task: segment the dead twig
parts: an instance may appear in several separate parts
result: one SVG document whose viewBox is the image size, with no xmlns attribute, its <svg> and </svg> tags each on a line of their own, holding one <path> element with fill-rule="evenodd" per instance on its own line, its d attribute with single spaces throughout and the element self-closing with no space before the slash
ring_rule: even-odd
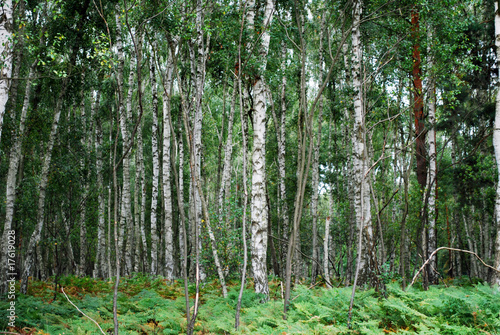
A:
<svg viewBox="0 0 500 335">
<path fill-rule="evenodd" d="M 102 329 L 98 323 L 93 319 L 87 315 L 76 306 L 69 298 L 64 291 L 64 290 L 61 286 L 61 290 L 64 295 L 70 304 L 74 306 L 78 311 L 90 320 L 94 322 L 100 330 L 103 335 L 107 335 L 106 334 Z"/>
<path fill-rule="evenodd" d="M 472 252 L 473 251 L 459 249 L 446 247 L 440 247 L 435 250 L 425 262 L 413 278 L 413 279 L 408 288 L 412 286 L 416 280 L 419 274 L 423 271 L 424 267 L 428 264 L 438 251 L 443 250 L 447 250 L 461 252 L 468 253 L 474 255 L 484 266 L 489 268 L 498 273 L 500 273 L 500 271 L 493 267 L 485 263 L 476 253 Z"/>
</svg>

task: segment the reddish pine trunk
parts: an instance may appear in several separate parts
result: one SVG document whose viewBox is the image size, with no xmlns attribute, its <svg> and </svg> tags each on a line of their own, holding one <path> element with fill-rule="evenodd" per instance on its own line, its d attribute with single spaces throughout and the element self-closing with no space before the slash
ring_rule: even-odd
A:
<svg viewBox="0 0 500 335">
<path fill-rule="evenodd" d="M 416 150 L 417 170 L 417 178 L 422 190 L 424 190 L 426 185 L 427 170 L 426 161 L 425 136 L 425 132 L 423 104 L 423 95 L 421 74 L 422 76 L 419 37 L 419 14 L 418 9 L 414 7 L 411 13 L 412 35 L 414 41 L 413 50 L 413 68 L 412 72 L 413 78 L 413 90 L 414 104 L 413 108 L 415 120 Z"/>
</svg>

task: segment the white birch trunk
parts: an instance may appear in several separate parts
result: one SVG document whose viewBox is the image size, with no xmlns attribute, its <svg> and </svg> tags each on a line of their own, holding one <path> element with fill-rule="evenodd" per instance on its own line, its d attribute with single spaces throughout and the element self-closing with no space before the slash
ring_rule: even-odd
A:
<svg viewBox="0 0 500 335">
<path fill-rule="evenodd" d="M 120 250 L 124 247 L 124 257 L 125 263 L 124 274 L 127 275 L 133 271 L 132 264 L 133 240 L 133 227 L 131 199 L 130 159 L 131 154 L 131 150 L 124 156 L 122 165 L 123 169 L 122 209 L 120 221 L 120 232 L 122 245 L 124 244 Z M 129 146 L 131 142 L 130 133 L 127 124 L 129 119 L 131 119 L 132 109 L 132 99 L 134 84 L 134 72 L 130 69 L 128 85 L 129 83 L 126 105 L 126 110 L 121 109 L 120 120 L 120 126 L 123 142 L 123 150 L 125 151 Z"/>
<path fill-rule="evenodd" d="M 182 203 L 184 203 L 184 176 L 183 178 L 184 170 L 184 145 L 182 128 L 182 124 L 180 121 L 178 127 L 179 131 L 178 150 L 179 163 L 178 168 L 178 185 L 179 189 L 178 193 Z M 184 223 L 183 217 L 185 213 L 179 213 L 179 220 L 181 225 L 179 231 L 179 250 L 184 251 L 184 232 L 187 231 L 187 227 L 183 227 Z M 184 259 L 183 252 L 181 252 L 181 260 L 183 265 Z M 180 207 L 178 211 L 184 211 L 184 207 Z"/>
<path fill-rule="evenodd" d="M 84 181 L 82 197 L 82 207 L 80 219 L 80 257 L 78 271 L 78 276 L 85 276 L 87 255 L 88 253 L 86 220 L 87 208 L 87 199 L 89 191 L 89 186 L 88 182 L 90 175 L 88 171 Z M 80 108 L 83 124 L 83 130 L 82 147 L 89 151 L 91 150 L 91 146 L 92 136 L 90 135 L 92 127 L 87 128 L 87 121 L 90 120 L 90 126 L 92 122 L 94 109 L 92 107 L 90 118 L 85 112 L 85 108 L 84 95 L 82 90 Z M 81 165 L 84 171 L 87 164 L 89 164 L 85 156 L 81 158 Z"/>
<path fill-rule="evenodd" d="M 173 220 L 171 182 L 171 155 L 170 151 L 171 143 L 171 131 L 170 127 L 171 111 L 171 103 L 170 98 L 172 90 L 172 83 L 173 65 L 172 60 L 169 56 L 169 58 L 165 75 L 165 87 L 163 97 L 163 166 L 162 170 L 163 174 L 162 178 L 163 192 L 163 201 L 165 214 L 164 223 L 165 253 L 165 267 L 164 271 L 166 280 L 173 280 L 174 276 L 173 237 Z"/>
<path fill-rule="evenodd" d="M 45 214 L 44 210 L 45 204 L 46 191 L 48 183 L 49 172 L 52 154 L 52 151 L 57 134 L 60 116 L 61 116 L 63 99 L 66 91 L 67 80 L 64 80 L 62 86 L 56 105 L 49 140 L 47 144 L 46 152 L 44 157 L 40 179 L 37 211 L 36 226 L 30 238 L 25 257 L 21 282 L 21 293 L 26 294 L 28 286 L 28 279 L 30 275 L 32 275 L 31 269 L 33 265 L 35 248 L 39 244 L 45 218 Z"/>
<path fill-rule="evenodd" d="M 151 212 L 151 227 L 150 225 L 151 233 L 151 272 L 154 276 L 158 274 L 158 244 L 157 221 L 157 211 L 159 188 L 158 190 L 160 169 L 158 142 L 158 100 L 155 67 L 154 60 L 150 60 L 150 76 L 152 91 L 152 150 L 153 166 L 152 189 Z"/>
<path fill-rule="evenodd" d="M 328 216 L 325 221 L 325 232 L 323 244 L 324 244 L 323 249 L 324 249 L 323 268 L 324 276 L 326 283 L 327 287 L 331 287 L 330 283 L 329 262 L 328 255 L 329 257 L 329 248 L 330 228 L 331 218 L 332 217 Z"/>
<path fill-rule="evenodd" d="M 2 239 L 3 243 L 2 254 L 0 255 L 1 265 L 1 269 L 7 269 L 7 264 L 8 242 L 8 234 L 11 229 L 14 215 L 14 211 L 16 196 L 16 188 L 19 165 L 22 155 L 22 143 L 25 133 L 25 128 L 30 97 L 32 79 L 34 76 L 36 63 L 34 63 L 30 69 L 26 86 L 24 100 L 18 129 L 14 139 L 10 154 L 9 166 L 7 175 L 6 194 L 5 206 L 6 208 L 6 216 L 3 229 L 3 235 Z M 0 293 L 7 293 L 7 283 L 6 279 L 7 271 L 1 271 L 0 281 L 1 279 L 2 281 L 0 285 Z"/>
<path fill-rule="evenodd" d="M 228 195 L 229 187 L 229 183 L 231 176 L 231 169 L 232 167 L 231 162 L 233 146 L 233 128 L 235 109 L 235 105 L 237 89 L 236 88 L 237 84 L 237 80 L 235 78 L 233 86 L 233 93 L 231 102 L 230 111 L 228 122 L 228 133 L 224 150 L 224 161 L 222 177 L 219 193 L 218 199 L 219 211 L 218 213 L 219 217 L 219 221 L 222 222 L 225 205 L 225 201 Z"/>
<path fill-rule="evenodd" d="M 428 148 L 429 159 L 428 180 L 427 184 L 429 189 L 428 206 L 428 247 L 427 254 L 430 255 L 435 251 L 437 246 L 436 225 L 437 208 L 436 203 L 437 182 L 436 137 L 435 127 L 436 121 L 436 107 L 435 84 L 435 80 L 433 72 L 434 62 L 433 56 L 431 54 L 432 51 L 430 46 L 432 41 L 433 41 L 431 27 L 428 27 L 428 38 L 429 42 L 428 51 L 429 59 L 428 64 L 431 72 L 429 75 L 428 116 L 429 126 L 427 138 L 429 149 Z M 437 264 L 436 257 L 433 257 L 430 263 L 429 280 L 432 284 L 438 284 L 438 279 L 433 269 L 437 269 Z"/>
<path fill-rule="evenodd" d="M 493 143 L 498 172 L 500 177 L 500 84 L 497 84 L 496 107 L 494 128 L 493 135 Z M 495 211 L 495 221 L 497 230 L 497 234 L 495 248 L 495 268 L 500 271 L 500 180 L 497 182 Z M 497 68 L 500 64 L 500 17 L 498 0 L 495 0 L 495 41 L 497 57 Z M 500 286 L 500 274 L 496 273 L 494 283 L 498 286 Z"/>
<path fill-rule="evenodd" d="M 363 96 L 363 85 L 361 73 L 362 49 L 360 29 L 360 25 L 362 9 L 362 0 L 354 2 L 353 17 L 352 44 L 353 50 L 352 67 L 353 65 L 353 86 L 355 91 L 354 104 L 354 125 L 353 132 L 354 138 L 353 149 L 353 166 L 355 183 L 354 188 L 355 196 L 356 220 L 358 231 L 362 236 L 359 240 L 361 244 L 361 255 L 358 255 L 359 283 L 361 285 L 367 282 L 369 278 L 369 260 L 370 244 L 373 240 L 373 235 L 371 223 L 371 214 L 370 191 L 367 174 L 368 168 L 368 155 L 366 141 L 365 114 Z"/>
<path fill-rule="evenodd" d="M 98 194 L 98 219 L 97 242 L 97 249 L 93 276 L 96 277 L 104 278 L 108 276 L 108 272 L 106 268 L 106 243 L 105 220 L 105 207 L 106 207 L 104 195 L 104 186 L 102 169 L 103 169 L 102 155 L 103 141 L 102 125 L 99 117 L 96 118 L 95 137 L 96 165 L 96 169 Z M 93 104 L 94 114 L 98 110 L 100 99 L 100 91 L 97 91 L 95 95 L 95 99 Z"/>
<path fill-rule="evenodd" d="M 123 102 L 124 87 L 123 86 L 124 57 L 123 46 L 121 34 L 121 22 L 119 13 L 121 12 L 121 8 L 117 4 L 116 9 L 115 18 L 117 30 L 116 41 L 117 56 L 118 60 L 116 78 L 117 83 L 118 99 L 118 114 L 120 118 L 120 123 L 119 125 L 122 129 L 122 118 L 125 119 L 125 114 Z M 123 264 L 123 251 L 125 227 L 126 222 L 122 219 L 120 213 L 120 220 L 118 223 L 119 227 L 118 240 L 114 242 L 118 244 L 118 254 L 114 256 L 120 258 L 120 263 Z M 123 213 L 124 211 L 122 207 L 123 205 L 123 200 L 121 195 L 120 198 L 120 203 L 118 204 L 119 212 Z M 125 147 L 126 139 L 122 138 L 124 143 L 123 147 Z M 126 171 L 124 165 L 122 168 Z"/>
<path fill-rule="evenodd" d="M 253 138 L 252 166 L 253 170 L 252 177 L 251 223 L 252 241 L 251 245 L 252 259 L 252 267 L 254 278 L 256 293 L 261 293 L 268 297 L 269 289 L 267 278 L 267 265 L 268 213 L 265 182 L 266 177 L 265 172 L 266 165 L 265 158 L 266 148 L 265 144 L 266 126 L 266 91 L 263 77 L 267 62 L 266 61 L 270 40 L 269 28 L 271 25 L 274 9 L 274 4 L 272 0 L 267 0 L 264 17 L 264 24 L 268 26 L 262 33 L 262 43 L 260 53 L 260 76 L 254 86 L 255 94 L 255 109 L 253 115 L 253 127 L 254 131 Z"/>
<path fill-rule="evenodd" d="M 135 273 L 144 272 L 144 266 L 143 251 L 146 247 L 142 238 L 144 215 L 145 198 L 143 193 L 145 180 L 143 147 L 143 141 L 142 130 L 143 120 L 142 117 L 137 132 L 136 166 L 134 194 L 134 215 L 135 213 L 134 239 L 135 243 L 134 248 L 134 261 L 133 265 Z"/>
<path fill-rule="evenodd" d="M 313 250 L 312 255 L 312 280 L 314 281 L 318 273 L 318 261 L 319 263 L 317 240 L 318 205 L 319 193 L 319 161 L 320 155 L 319 151 L 321 142 L 322 118 L 323 112 L 323 97 L 321 97 L 319 102 L 318 121 L 318 128 L 316 145 L 314 149 L 314 157 L 312 169 L 312 192 L 311 204 L 312 226 L 312 246 Z M 319 54 L 319 67 L 320 79 L 322 82 L 324 75 L 324 70 L 323 41 L 323 36 L 325 28 L 325 15 L 322 15 L 320 35 Z"/>
<path fill-rule="evenodd" d="M 9 90 L 11 82 L 12 66 L 12 43 L 13 21 L 13 7 L 12 0 L 4 0 L 0 5 L 1 6 L 0 21 L 0 139 L 1 139 L 5 109 L 9 95 Z"/>
<path fill-rule="evenodd" d="M 286 192 L 286 149 L 286 90 L 287 78 L 285 73 L 286 65 L 286 54 L 287 50 L 285 42 L 282 45 L 282 56 L 283 58 L 281 66 L 283 73 L 282 77 L 281 98 L 281 118 L 279 131 L 280 133 L 278 147 L 279 184 L 281 211 L 281 215 L 283 220 L 282 237 L 285 242 L 282 248 L 282 255 L 286 254 L 287 247 L 286 243 L 289 237 L 289 213 Z M 284 272 L 285 267 L 284 261 L 282 267 Z"/>
</svg>

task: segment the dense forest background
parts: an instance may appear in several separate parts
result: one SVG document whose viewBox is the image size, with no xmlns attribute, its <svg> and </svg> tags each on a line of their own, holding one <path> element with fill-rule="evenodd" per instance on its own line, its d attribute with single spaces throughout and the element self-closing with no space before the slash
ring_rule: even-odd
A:
<svg viewBox="0 0 500 335">
<path fill-rule="evenodd" d="M 115 279 L 139 272 L 200 282 L 216 277 L 225 296 L 227 280 L 251 277 L 256 292 L 269 297 L 269 274 L 285 281 L 285 312 L 292 283 L 321 282 L 329 286 L 351 285 L 381 287 L 387 277 L 399 279 L 404 289 L 426 260 L 431 258 L 421 277 L 424 288 L 445 278 L 467 276 L 494 283 L 496 272 L 479 261 L 500 268 L 500 252 L 495 251 L 498 228 L 495 204 L 498 177 L 493 142 L 498 73 L 494 30 L 495 2 L 490 0 L 346 1 L 301 0 L 197 1 L 3 0 L 3 17 L 0 30 L 3 46 L 0 129 L 0 213 L 2 232 L 2 276 L 6 276 L 9 236 L 15 236 L 15 270 L 25 293 L 31 278 L 42 279 L 70 274 Z M 433 254 L 438 247 L 450 248 Z"/>
</svg>

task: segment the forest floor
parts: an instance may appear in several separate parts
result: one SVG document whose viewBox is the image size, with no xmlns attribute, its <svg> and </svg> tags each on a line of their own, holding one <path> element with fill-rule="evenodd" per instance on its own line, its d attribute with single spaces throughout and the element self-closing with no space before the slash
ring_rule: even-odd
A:
<svg viewBox="0 0 500 335">
<path fill-rule="evenodd" d="M 292 295 L 291 307 L 286 322 L 282 317 L 283 306 L 281 281 L 275 278 L 270 280 L 270 301 L 261 304 L 261 297 L 252 291 L 252 282 L 248 284 L 243 296 L 240 327 L 238 331 L 234 330 L 235 308 L 238 296 L 239 284 L 236 280 L 229 283 L 229 293 L 227 298 L 222 298 L 217 281 L 206 282 L 201 289 L 201 303 L 194 334 L 391 334 L 500 334 L 500 291 L 482 283 L 472 284 L 468 279 L 448 280 L 442 285 L 432 287 L 426 292 L 417 286 L 403 292 L 398 282 L 389 280 L 384 291 L 360 290 L 356 293 L 351 330 L 347 326 L 348 311 L 352 287 L 341 287 L 330 289 L 317 285 L 312 288 L 306 285 L 295 285 Z M 121 280 L 118 299 L 118 314 L 120 334 L 183 334 L 186 330 L 184 286 L 181 281 L 167 282 L 160 277 L 137 275 Z M 3 331 L 22 334 L 93 334 L 102 334 L 96 325 L 76 310 L 60 291 L 55 295 L 53 282 L 30 282 L 28 295 L 15 294 L 16 328 L 8 328 L 8 301 L 0 301 L 0 335 Z M 97 322 L 105 332 L 111 334 L 113 329 L 113 282 L 70 276 L 59 279 L 59 283 L 72 301 L 86 314 Z M 190 296 L 194 299 L 194 284 L 190 289 Z"/>
</svg>

